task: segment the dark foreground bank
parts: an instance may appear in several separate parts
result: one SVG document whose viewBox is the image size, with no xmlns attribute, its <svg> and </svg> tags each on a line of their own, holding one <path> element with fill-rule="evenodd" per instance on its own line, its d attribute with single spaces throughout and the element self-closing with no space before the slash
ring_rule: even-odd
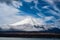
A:
<svg viewBox="0 0 60 40">
<path fill-rule="evenodd" d="M 31 38 L 60 38 L 60 33 L 49 33 L 37 32 L 3 32 L 5 33 L 1 32 L 0 35 L 0 37 L 18 37 Z"/>
</svg>

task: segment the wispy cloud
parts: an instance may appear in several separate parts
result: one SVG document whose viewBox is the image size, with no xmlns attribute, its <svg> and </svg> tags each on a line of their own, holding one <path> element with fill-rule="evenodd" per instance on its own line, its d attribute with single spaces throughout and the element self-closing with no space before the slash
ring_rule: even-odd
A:
<svg viewBox="0 0 60 40">
<path fill-rule="evenodd" d="M 34 0 L 23 0 L 26 2 L 32 2 Z"/>
<path fill-rule="evenodd" d="M 60 0 L 56 1 L 58 0 L 44 0 L 51 5 L 54 10 L 52 11 L 56 12 L 56 10 L 59 14 L 60 16 L 60 10 L 57 8 L 56 3 L 57 2 Z"/>
</svg>

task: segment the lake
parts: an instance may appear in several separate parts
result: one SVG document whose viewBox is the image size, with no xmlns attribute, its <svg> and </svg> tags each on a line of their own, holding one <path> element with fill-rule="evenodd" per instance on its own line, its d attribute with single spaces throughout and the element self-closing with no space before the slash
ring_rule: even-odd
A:
<svg viewBox="0 0 60 40">
<path fill-rule="evenodd" d="M 60 40 L 60 39 L 56 38 L 19 38 L 7 37 L 0 37 L 0 40 Z"/>
</svg>

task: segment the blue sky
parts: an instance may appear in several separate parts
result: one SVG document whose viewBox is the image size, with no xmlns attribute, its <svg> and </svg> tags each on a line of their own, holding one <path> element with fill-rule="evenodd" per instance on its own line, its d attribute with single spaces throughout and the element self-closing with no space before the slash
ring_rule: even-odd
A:
<svg viewBox="0 0 60 40">
<path fill-rule="evenodd" d="M 52 6 L 53 5 L 48 3 L 49 3 L 41 0 L 38 0 L 38 3 L 35 4 L 34 1 L 33 1 L 29 3 L 29 2 L 22 1 L 22 4 L 23 6 L 20 6 L 20 8 L 18 8 L 20 10 L 24 12 L 26 12 L 23 15 L 27 14 L 26 15 L 30 15 L 35 17 L 41 17 L 41 16 L 37 15 L 39 13 L 41 15 L 45 17 L 45 16 L 54 16 L 55 18 L 59 18 L 58 13 L 60 15 L 59 11 L 55 9 L 58 9 L 58 8 L 54 8 L 54 6 Z M 45 6 L 46 8 L 44 8 Z M 36 5 L 36 8 L 35 5 Z M 36 4 L 37 4 L 37 5 Z"/>
<path fill-rule="evenodd" d="M 54 3 L 54 0 L 45 0 L 45 1 L 44 0 L 38 0 L 37 2 L 36 0 L 34 1 L 34 0 L 20 0 L 20 1 L 13 1 L 13 0 L 9 1 L 0 0 L 1 3 L 0 3 L 0 24 L 2 25 L 2 24 L 9 24 L 12 23 L 22 20 L 25 18 L 31 16 L 36 18 L 46 18 L 47 21 L 49 21 L 47 18 L 54 18 L 49 20 L 53 20 L 53 19 L 60 19 L 60 9 L 59 8 L 60 5 L 55 0 L 56 4 Z M 9 3 L 9 4 L 8 4 Z M 46 17 L 47 17 L 47 18 Z"/>
</svg>

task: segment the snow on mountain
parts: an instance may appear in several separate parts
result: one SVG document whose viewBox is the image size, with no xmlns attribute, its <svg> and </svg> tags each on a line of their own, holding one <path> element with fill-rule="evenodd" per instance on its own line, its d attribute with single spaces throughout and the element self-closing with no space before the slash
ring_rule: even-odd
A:
<svg viewBox="0 0 60 40">
<path fill-rule="evenodd" d="M 24 19 L 24 20 L 16 22 L 16 23 L 9 24 L 7 25 L 3 25 L 2 27 L 0 26 L 1 29 L 6 30 L 14 29 L 15 30 L 28 31 L 42 31 L 55 28 L 58 28 L 54 26 L 57 26 L 54 24 L 47 24 L 45 21 L 47 20 L 40 18 L 28 17 Z M 58 23 L 57 22 L 57 24 L 58 24 Z"/>
<path fill-rule="evenodd" d="M 35 31 L 44 30 L 42 26 L 42 28 L 35 28 L 41 26 L 41 25 L 45 25 L 46 24 L 43 19 L 37 18 L 29 17 L 21 21 L 11 24 L 10 25 L 11 28 L 19 30 L 30 31 Z M 35 26 L 37 27 L 34 27 Z"/>
<path fill-rule="evenodd" d="M 19 21 L 15 23 L 11 24 L 10 25 L 14 26 L 27 24 L 36 25 L 41 25 L 45 24 L 43 19 L 37 18 L 33 18 L 29 17 L 21 21 Z"/>
<path fill-rule="evenodd" d="M 27 18 L 23 20 L 12 24 L 10 25 L 14 26 L 26 24 L 32 24 L 33 26 L 33 23 L 31 19 L 32 18 Z"/>
</svg>

